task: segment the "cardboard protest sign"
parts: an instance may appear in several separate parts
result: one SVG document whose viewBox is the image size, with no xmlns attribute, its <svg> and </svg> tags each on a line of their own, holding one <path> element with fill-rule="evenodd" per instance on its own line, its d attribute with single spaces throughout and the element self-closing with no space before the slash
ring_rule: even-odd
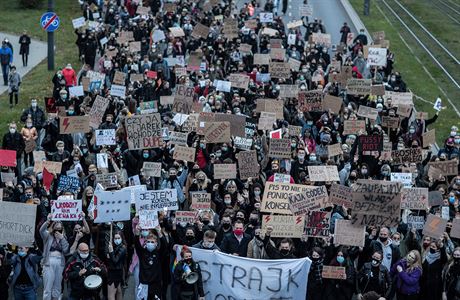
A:
<svg viewBox="0 0 460 300">
<path fill-rule="evenodd" d="M 322 166 L 308 166 L 308 173 L 310 180 L 311 181 L 315 182 L 320 181 L 330 182 L 331 181 L 340 181 L 338 174 L 337 166 L 335 165 L 324 165 L 326 166 L 320 165 Z"/>
<path fill-rule="evenodd" d="M 289 78 L 290 76 L 290 64 L 286 62 L 270 62 L 269 65 L 269 71 L 272 78 Z"/>
<path fill-rule="evenodd" d="M 369 95 L 371 92 L 371 86 L 372 80 L 370 79 L 357 79 L 353 78 L 347 80 L 347 94 L 354 95 Z"/>
<path fill-rule="evenodd" d="M 324 237 L 326 238 L 330 236 L 330 226 L 331 212 L 315 211 L 309 211 L 306 217 L 306 221 L 305 228 L 303 236 L 308 237 Z"/>
<path fill-rule="evenodd" d="M 161 126 L 162 128 L 161 118 L 159 113 L 154 113 L 152 114 L 135 115 L 125 119 L 125 126 L 127 134 L 127 138 L 128 146 L 130 150 L 155 148 L 160 146 L 161 138 Z"/>
<path fill-rule="evenodd" d="M 190 195 L 192 200 L 191 209 L 194 210 L 209 210 L 211 207 L 211 195 L 210 193 L 202 192 L 190 192 Z"/>
<path fill-rule="evenodd" d="M 37 207 L 36 205 L 19 203 L 6 201 L 0 201 L 0 218 L 2 226 L 0 232 L 0 244 L 5 245 L 9 243 L 13 243 L 18 246 L 26 246 L 30 247 L 34 243 L 35 225 Z"/>
<path fill-rule="evenodd" d="M 244 150 L 249 150 L 251 149 L 253 140 L 249 138 L 235 137 L 234 140 L 234 144 L 237 149 Z"/>
<path fill-rule="evenodd" d="M 378 110 L 374 108 L 362 105 L 360 105 L 358 110 L 357 115 L 363 117 L 368 118 L 374 120 L 376 120 L 378 116 Z"/>
<path fill-rule="evenodd" d="M 270 56 L 271 60 L 273 60 L 284 61 L 285 59 L 286 53 L 286 49 L 278 48 L 272 48 L 270 51 Z"/>
<path fill-rule="evenodd" d="M 299 89 L 297 85 L 284 84 L 280 84 L 279 96 L 282 98 L 297 98 Z"/>
<path fill-rule="evenodd" d="M 16 158 L 17 153 L 13 150 L 2 150 L 4 149 L 0 150 L 0 166 L 16 167 L 17 163 Z"/>
<path fill-rule="evenodd" d="M 216 113 L 215 116 L 215 121 L 218 122 L 229 122 L 230 124 L 230 131 L 232 136 L 237 136 L 244 137 L 246 136 L 245 132 L 246 116 L 242 115 L 229 114 L 223 113 Z"/>
<path fill-rule="evenodd" d="M 178 208 L 177 193 L 176 189 L 165 189 L 161 190 L 135 191 L 136 197 L 136 211 L 145 210 L 161 210 L 165 209 L 172 210 L 177 210 Z"/>
<path fill-rule="evenodd" d="M 292 215 L 292 211 L 290 209 L 289 201 L 289 197 L 293 194 L 305 193 L 312 187 L 299 184 L 288 184 L 272 182 L 267 182 L 265 186 L 264 192 L 261 205 L 261 212 L 282 214 L 287 215 Z"/>
<path fill-rule="evenodd" d="M 366 135 L 362 135 L 358 137 L 359 148 L 360 152 L 367 151 L 382 151 L 383 149 L 383 136 L 379 135 L 372 135 L 364 136 Z"/>
<path fill-rule="evenodd" d="M 250 150 L 252 151 L 243 151 L 238 153 L 238 164 L 240 179 L 245 180 L 249 178 L 257 178 L 259 175 L 259 170 L 260 170 L 257 159 L 257 155 L 255 150 Z"/>
<path fill-rule="evenodd" d="M 354 189 L 353 193 L 352 212 L 353 210 L 352 221 L 353 225 L 373 225 L 382 224 L 386 226 L 397 226 L 400 221 L 400 194 L 403 186 L 397 182 L 391 182 L 379 180 L 358 180 Z"/>
<path fill-rule="evenodd" d="M 302 127 L 300 126 L 288 125 L 288 130 L 290 138 L 291 137 L 300 137 L 300 136 L 302 132 Z"/>
<path fill-rule="evenodd" d="M 457 175 L 458 171 L 458 161 L 455 159 L 452 160 L 444 161 L 429 162 L 428 164 L 429 168 L 434 168 L 440 170 L 444 176 L 453 176 Z M 419 149 L 421 152 L 421 148 L 416 148 Z"/>
<path fill-rule="evenodd" d="M 302 26 L 303 24 L 302 20 L 295 21 L 295 20 L 293 21 L 288 23 L 287 26 L 288 29 L 291 29 Z"/>
<path fill-rule="evenodd" d="M 417 230 L 422 230 L 425 224 L 425 220 L 424 216 L 418 216 L 411 215 L 407 216 L 407 223 L 409 228 L 411 229 L 413 228 Z"/>
<path fill-rule="evenodd" d="M 201 38 L 207 38 L 210 28 L 200 23 L 198 23 L 194 26 L 191 36 L 198 39 Z"/>
<path fill-rule="evenodd" d="M 193 87 L 189 87 L 184 85 L 177 85 L 176 90 L 176 92 L 173 105 L 173 111 L 177 113 L 190 114 L 191 110 L 192 110 L 193 98 L 194 92 Z"/>
<path fill-rule="evenodd" d="M 422 161 L 422 153 L 421 148 L 408 148 L 406 149 L 398 150 L 394 150 L 391 152 L 391 156 L 394 164 L 416 163 L 418 163 Z"/>
<path fill-rule="evenodd" d="M 170 27 L 169 30 L 170 31 L 172 36 L 175 37 L 184 37 L 185 35 L 185 34 L 182 28 L 178 27 Z"/>
<path fill-rule="evenodd" d="M 247 89 L 248 88 L 249 80 L 250 80 L 249 76 L 243 74 L 239 74 L 233 73 L 229 75 L 229 81 L 231 82 L 231 86 L 237 88 Z"/>
<path fill-rule="evenodd" d="M 254 56 L 254 64 L 257 65 L 269 65 L 270 63 L 270 55 L 268 54 L 263 54 L 255 53 Z"/>
<path fill-rule="evenodd" d="M 428 209 L 428 188 L 422 188 L 413 187 L 409 188 L 403 188 L 401 194 L 401 209 L 422 210 Z"/>
<path fill-rule="evenodd" d="M 236 164 L 214 164 L 213 167 L 214 175 L 214 179 L 235 179 L 236 177 L 237 172 L 236 168 Z"/>
<path fill-rule="evenodd" d="M 445 231 L 447 224 L 448 220 L 446 220 L 432 214 L 429 214 L 425 223 L 422 233 L 424 236 L 428 236 L 436 239 L 440 239 Z"/>
<path fill-rule="evenodd" d="M 450 232 L 450 236 L 453 238 L 455 238 L 459 239 L 460 237 L 460 219 L 453 219 L 452 222 L 452 227 Z"/>
<path fill-rule="evenodd" d="M 368 51 L 367 61 L 370 66 L 380 66 L 385 67 L 387 63 L 387 49 L 385 48 L 378 48 L 370 47 L 369 46 Z"/>
<path fill-rule="evenodd" d="M 252 50 L 252 46 L 249 44 L 241 43 L 243 44 L 240 44 L 239 48 L 238 48 L 241 53 L 247 54 L 251 53 Z"/>
<path fill-rule="evenodd" d="M 385 94 L 385 90 L 384 85 L 372 85 L 371 88 L 371 95 L 380 96 L 386 95 Z"/>
<path fill-rule="evenodd" d="M 143 82 L 144 80 L 144 74 L 137 74 L 133 73 L 129 75 L 130 77 L 130 82 Z"/>
<path fill-rule="evenodd" d="M 291 176 L 288 174 L 275 173 L 273 176 L 273 182 L 283 183 L 287 183 L 289 184 L 291 180 Z"/>
<path fill-rule="evenodd" d="M 407 105 L 400 104 L 397 108 L 397 113 L 399 116 L 406 117 L 410 117 L 412 110 L 412 105 Z"/>
<path fill-rule="evenodd" d="M 188 133 L 186 133 L 173 131 L 171 132 L 170 133 L 170 140 L 171 144 L 186 146 L 187 146 L 187 143 Z"/>
<path fill-rule="evenodd" d="M 119 190 L 117 191 L 97 191 L 94 193 L 93 200 L 95 208 L 93 213 L 94 217 L 94 223 L 102 223 L 120 221 L 125 221 L 130 220 L 131 198 L 131 190 Z"/>
<path fill-rule="evenodd" d="M 17 180 L 15 173 L 11 172 L 11 173 L 6 172 L 2 172 L 0 173 L 2 182 L 7 183 L 11 182 L 12 183 L 16 184 Z"/>
<path fill-rule="evenodd" d="M 60 134 L 81 133 L 85 133 L 90 131 L 89 122 L 91 117 L 87 116 L 75 116 L 71 117 L 65 116 L 67 117 L 63 117 L 59 118 Z"/>
<path fill-rule="evenodd" d="M 158 226 L 159 224 L 158 215 L 158 211 L 156 210 L 141 210 L 138 212 L 139 216 L 139 225 L 141 229 L 152 229 Z"/>
<path fill-rule="evenodd" d="M 145 176 L 157 177 L 161 177 L 161 163 L 159 162 L 144 162 L 143 165 L 142 169 Z"/>
<path fill-rule="evenodd" d="M 312 5 L 304 4 L 303 3 L 300 7 L 300 16 L 313 16 L 313 9 Z"/>
<path fill-rule="evenodd" d="M 160 96 L 160 104 L 164 106 L 168 105 L 172 105 L 174 102 L 175 97 L 173 96 Z"/>
<path fill-rule="evenodd" d="M 282 101 L 271 99 L 257 99 L 257 104 L 256 111 L 263 111 L 268 112 L 275 113 L 276 117 L 276 119 L 284 119 L 284 110 L 283 112 L 284 106 L 284 102 Z"/>
<path fill-rule="evenodd" d="M 435 144 L 436 140 L 436 133 L 435 129 L 432 129 L 422 134 L 423 148 L 425 148 L 429 147 L 434 144 Z"/>
<path fill-rule="evenodd" d="M 114 188 L 118 187 L 118 182 L 117 173 L 113 172 L 114 173 L 96 174 L 96 181 L 97 183 L 102 185 L 105 189 Z"/>
<path fill-rule="evenodd" d="M 229 122 L 205 122 L 204 130 L 204 134 L 206 143 L 226 143 L 231 141 L 231 127 Z"/>
<path fill-rule="evenodd" d="M 381 120 L 381 124 L 383 128 L 384 127 L 395 129 L 399 128 L 399 123 L 400 119 L 398 117 L 382 116 Z"/>
<path fill-rule="evenodd" d="M 330 266 L 324 265 L 322 271 L 322 278 L 327 279 L 336 279 L 343 280 L 347 279 L 346 276 L 346 269 L 345 267 L 335 266 Z"/>
<path fill-rule="evenodd" d="M 193 224 L 198 218 L 198 211 L 193 211 L 185 210 L 187 211 L 177 210 L 175 216 L 176 220 L 176 224 Z"/>
<path fill-rule="evenodd" d="M 62 166 L 62 162 L 46 161 L 35 161 L 34 167 L 34 171 L 35 173 L 42 172 L 44 167 L 45 168 L 49 171 L 48 172 L 55 174 L 60 174 L 61 172 Z"/>
<path fill-rule="evenodd" d="M 408 188 L 412 187 L 412 173 L 403 173 L 391 172 L 390 179 L 393 182 L 400 182 L 403 186 L 404 188 Z"/>
<path fill-rule="evenodd" d="M 298 104 L 299 108 L 302 112 L 311 111 L 319 111 L 323 110 L 322 106 L 322 102 L 323 96 L 322 90 L 314 90 L 310 91 L 303 91 L 299 92 L 298 97 Z"/>
<path fill-rule="evenodd" d="M 384 104 L 388 106 L 395 106 L 399 107 L 401 105 L 409 106 L 413 107 L 413 94 L 410 92 L 403 93 L 390 91 L 385 91 L 384 100 Z M 389 101 L 391 101 L 391 105 L 389 105 Z"/>
<path fill-rule="evenodd" d="M 82 219 L 82 200 L 78 200 L 68 199 L 60 197 L 58 200 L 51 201 L 51 220 L 56 221 L 78 221 Z"/>
<path fill-rule="evenodd" d="M 344 135 L 353 134 L 357 134 L 361 132 L 365 132 L 366 130 L 366 125 L 364 120 L 345 120 L 344 123 L 344 129 L 343 133 Z"/>
<path fill-rule="evenodd" d="M 327 191 L 325 186 L 308 186 L 308 188 L 305 192 L 291 195 L 288 198 L 291 210 L 294 215 L 304 215 L 309 211 L 318 210 L 324 208 L 328 206 L 328 196 Z"/>
<path fill-rule="evenodd" d="M 311 37 L 313 43 L 320 45 L 324 45 L 329 48 L 332 45 L 331 40 L 331 35 L 329 34 L 317 33 L 313 33 Z"/>
<path fill-rule="evenodd" d="M 280 158 L 290 158 L 291 156 L 291 144 L 290 139 L 270 139 L 269 149 L 269 153 L 268 155 L 269 157 Z"/>
<path fill-rule="evenodd" d="M 339 245 L 355 246 L 360 247 L 364 247 L 365 243 L 365 226 L 357 226 L 353 225 L 351 221 L 342 219 L 338 219 L 335 221 L 334 238 L 334 244 Z"/>
<path fill-rule="evenodd" d="M 181 160 L 190 162 L 194 162 L 195 160 L 195 155 L 196 149 L 191 147 L 182 146 L 176 145 L 174 149 L 173 159 L 176 160 Z"/>
<path fill-rule="evenodd" d="M 330 158 L 336 156 L 342 155 L 343 154 L 342 145 L 339 143 L 335 143 L 337 144 L 329 145 L 327 147 L 328 157 Z"/>
<path fill-rule="evenodd" d="M 430 207 L 435 206 L 439 206 L 443 204 L 443 196 L 441 192 L 437 191 L 430 191 L 428 195 L 428 199 L 429 205 Z"/>
<path fill-rule="evenodd" d="M 73 177 L 64 175 L 61 175 L 59 179 L 58 187 L 57 190 L 59 191 L 63 191 L 75 193 L 77 192 L 80 186 L 80 182 L 78 178 Z"/>
<path fill-rule="evenodd" d="M 109 100 L 106 98 L 102 97 L 98 95 L 95 100 L 91 108 L 89 115 L 89 126 L 93 128 L 98 128 L 101 122 L 106 110 L 108 105 L 109 105 Z"/>
<path fill-rule="evenodd" d="M 115 72 L 112 83 L 119 85 L 124 85 L 125 81 L 125 73 L 119 71 L 115 71 Z"/>
<path fill-rule="evenodd" d="M 346 207 L 346 208 L 350 208 L 352 205 L 352 188 L 350 187 L 344 186 L 339 184 L 333 183 L 331 186 L 329 193 L 329 201 L 330 203 Z"/>
<path fill-rule="evenodd" d="M 244 26 L 250 29 L 256 29 L 257 27 L 257 20 L 255 19 L 249 19 L 244 22 L 245 25 Z"/>
<path fill-rule="evenodd" d="M 335 114 L 339 114 L 342 106 L 343 101 L 342 100 L 340 97 L 333 96 L 325 93 L 324 98 L 322 101 L 322 109 L 326 111 L 330 110 Z"/>
<path fill-rule="evenodd" d="M 100 130 L 95 130 L 96 144 L 96 146 L 107 145 L 116 145 L 115 133 L 115 129 L 104 129 Z"/>
<path fill-rule="evenodd" d="M 296 216 L 274 215 L 266 215 L 262 217 L 262 222 L 261 231 L 265 234 L 267 226 L 272 226 L 273 230 L 271 233 L 271 237 L 275 238 L 278 237 L 300 238 L 302 235 L 304 230 L 305 218 L 304 216 Z"/>
</svg>

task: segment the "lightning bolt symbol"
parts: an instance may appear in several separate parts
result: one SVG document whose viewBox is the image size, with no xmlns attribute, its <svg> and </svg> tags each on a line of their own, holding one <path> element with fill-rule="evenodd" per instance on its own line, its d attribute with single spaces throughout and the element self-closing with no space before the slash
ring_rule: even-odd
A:
<svg viewBox="0 0 460 300">
<path fill-rule="evenodd" d="M 299 215 L 296 219 L 296 224 L 299 224 L 301 221 L 302 217 L 300 216 Z"/>
<path fill-rule="evenodd" d="M 270 217 L 268 214 L 265 218 L 266 222 L 270 221 Z"/>
<path fill-rule="evenodd" d="M 64 118 L 63 123 L 64 128 L 64 132 L 67 131 L 68 126 L 70 125 L 69 118 Z"/>
</svg>

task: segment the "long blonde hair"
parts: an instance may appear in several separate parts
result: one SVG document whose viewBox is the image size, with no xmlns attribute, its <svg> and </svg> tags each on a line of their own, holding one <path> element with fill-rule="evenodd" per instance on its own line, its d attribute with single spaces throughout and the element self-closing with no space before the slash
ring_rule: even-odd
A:
<svg viewBox="0 0 460 300">
<path fill-rule="evenodd" d="M 422 265 L 421 259 L 421 255 L 419 251 L 417 250 L 413 250 L 409 252 L 406 257 L 406 260 L 407 262 L 407 258 L 412 252 L 415 256 L 415 261 L 411 264 L 408 263 L 408 267 L 407 269 L 408 271 L 412 271 L 417 268 L 419 268 L 421 272 L 423 270 Z"/>
</svg>

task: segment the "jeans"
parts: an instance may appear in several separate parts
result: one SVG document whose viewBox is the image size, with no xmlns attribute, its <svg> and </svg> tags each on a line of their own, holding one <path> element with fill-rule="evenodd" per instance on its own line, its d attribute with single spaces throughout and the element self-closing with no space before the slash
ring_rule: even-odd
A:
<svg viewBox="0 0 460 300">
<path fill-rule="evenodd" d="M 37 300 L 36 291 L 33 286 L 15 286 L 13 290 L 14 292 L 14 299 L 17 300 Z"/>
<path fill-rule="evenodd" d="M 8 84 L 8 78 L 9 68 L 9 64 L 1 64 L 2 68 L 3 78 L 5 86 L 6 85 Z"/>
</svg>

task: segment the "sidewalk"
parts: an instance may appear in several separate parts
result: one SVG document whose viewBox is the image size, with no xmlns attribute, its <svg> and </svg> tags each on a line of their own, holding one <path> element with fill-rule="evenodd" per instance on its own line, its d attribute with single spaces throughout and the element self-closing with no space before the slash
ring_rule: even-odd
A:
<svg viewBox="0 0 460 300">
<path fill-rule="evenodd" d="M 28 67 L 23 67 L 21 55 L 19 53 L 20 48 L 19 41 L 19 36 L 17 36 L 1 32 L 0 33 L 0 40 L 3 41 L 6 37 L 13 46 L 14 56 L 13 63 L 16 67 L 18 72 L 23 80 L 24 75 L 26 74 L 47 57 L 47 45 L 45 42 L 41 42 L 34 39 L 31 40 L 28 62 Z M 0 84 L 0 95 L 7 91 L 8 87 L 3 85 L 3 81 Z"/>
</svg>

